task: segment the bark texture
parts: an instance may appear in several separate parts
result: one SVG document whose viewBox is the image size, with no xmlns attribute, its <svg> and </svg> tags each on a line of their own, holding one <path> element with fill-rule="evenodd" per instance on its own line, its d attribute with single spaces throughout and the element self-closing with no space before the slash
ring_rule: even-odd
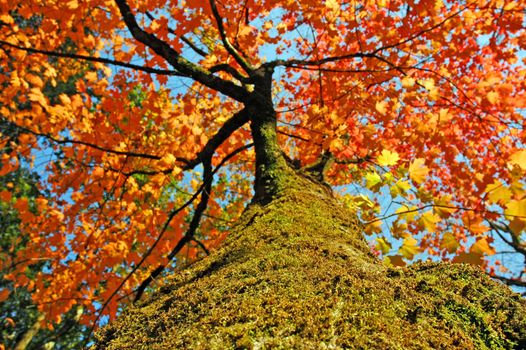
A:
<svg viewBox="0 0 526 350">
<path fill-rule="evenodd" d="M 424 263 L 405 268 L 387 268 L 371 255 L 363 237 L 362 228 L 353 212 L 340 205 L 327 188 L 306 176 L 289 174 L 281 183 L 286 185 L 268 201 L 256 201 L 250 205 L 231 232 L 224 246 L 170 279 L 165 285 L 147 299 L 128 308 L 116 321 L 98 332 L 96 349 L 414 349 L 521 349 L 526 347 L 526 302 L 506 287 L 493 281 L 477 269 L 464 265 Z"/>
</svg>

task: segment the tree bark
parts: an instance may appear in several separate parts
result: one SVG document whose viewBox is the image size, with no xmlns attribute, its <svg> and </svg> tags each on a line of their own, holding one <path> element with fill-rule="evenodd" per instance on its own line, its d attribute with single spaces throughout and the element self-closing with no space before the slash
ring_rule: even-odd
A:
<svg viewBox="0 0 526 350">
<path fill-rule="evenodd" d="M 381 264 L 370 252 L 355 214 L 337 202 L 328 188 L 308 176 L 288 168 L 286 185 L 275 191 L 274 182 L 267 187 L 265 169 L 260 172 L 264 194 L 272 187 L 272 197 L 251 203 L 233 229 L 223 247 L 173 277 L 148 299 L 130 307 L 114 322 L 98 332 L 96 349 L 263 349 L 273 348 L 294 349 L 511 349 L 526 348 L 526 302 L 504 286 L 491 280 L 479 270 L 465 265 L 422 263 L 406 268 L 388 268 Z"/>
</svg>

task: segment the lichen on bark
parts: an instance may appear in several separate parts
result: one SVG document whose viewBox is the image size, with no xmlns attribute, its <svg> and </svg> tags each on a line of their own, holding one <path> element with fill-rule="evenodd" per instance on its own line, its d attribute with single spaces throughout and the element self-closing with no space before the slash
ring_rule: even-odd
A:
<svg viewBox="0 0 526 350">
<path fill-rule="evenodd" d="M 119 318 L 98 333 L 96 349 L 372 349 L 518 349 L 526 347 L 526 303 L 519 296 L 473 267 L 462 265 L 421 263 L 405 268 L 386 268 L 371 254 L 363 237 L 362 228 L 354 213 L 338 203 L 328 188 L 308 177 L 291 170 L 287 183 L 271 200 L 252 202 L 232 230 L 224 246 L 169 279 L 163 287 L 143 301 L 129 307 Z"/>
</svg>

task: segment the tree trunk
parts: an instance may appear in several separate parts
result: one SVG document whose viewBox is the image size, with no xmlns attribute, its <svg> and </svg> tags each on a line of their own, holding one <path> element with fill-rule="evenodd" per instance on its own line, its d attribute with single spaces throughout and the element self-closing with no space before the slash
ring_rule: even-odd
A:
<svg viewBox="0 0 526 350">
<path fill-rule="evenodd" d="M 463 265 L 420 263 L 407 268 L 387 268 L 372 255 L 363 237 L 362 228 L 353 212 L 340 205 L 324 185 L 289 168 L 285 186 L 264 201 L 255 201 L 246 210 L 231 232 L 224 246 L 170 279 L 168 283 L 147 299 L 130 307 L 116 320 L 98 333 L 96 349 L 335 349 L 339 348 L 378 349 L 517 349 L 526 347 L 526 302 L 504 286 L 491 280 L 479 270 Z"/>
</svg>

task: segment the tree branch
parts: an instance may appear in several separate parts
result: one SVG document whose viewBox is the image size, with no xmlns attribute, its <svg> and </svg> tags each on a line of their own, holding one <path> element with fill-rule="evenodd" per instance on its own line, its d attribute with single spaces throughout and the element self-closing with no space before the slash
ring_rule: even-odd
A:
<svg viewBox="0 0 526 350">
<path fill-rule="evenodd" d="M 523 254 L 526 258 L 526 245 L 519 240 L 519 239 L 508 226 L 503 225 L 487 220 L 491 228 L 495 230 L 501 239 L 518 253 Z M 511 241 L 507 239 L 501 232 L 506 232 L 511 237 Z"/>
<path fill-rule="evenodd" d="M 23 51 L 31 53 L 40 54 L 53 57 L 69 58 L 112 65 L 131 69 L 159 75 L 182 76 L 180 77 L 186 76 L 174 70 L 167 70 L 159 69 L 123 62 L 110 59 L 76 54 L 70 53 L 58 52 L 46 50 L 24 47 L 0 40 L 0 47 L 4 46 Z"/>
<path fill-rule="evenodd" d="M 495 275 L 496 276 L 490 276 L 493 278 L 501 281 L 507 285 L 510 286 L 510 285 L 522 287 L 526 287 L 526 281 L 524 281 L 520 279 L 509 278 L 507 277 Z"/>
<path fill-rule="evenodd" d="M 200 222 L 202 216 L 207 207 L 212 185 L 213 177 L 224 164 L 233 157 L 243 151 L 253 146 L 253 144 L 250 144 L 237 149 L 225 157 L 213 171 L 211 167 L 211 157 L 204 162 L 203 163 L 204 170 L 203 175 L 203 183 L 198 191 L 202 193 L 200 201 L 195 210 L 192 220 L 186 233 L 179 241 L 167 257 L 167 264 L 161 264 L 141 283 L 137 290 L 134 302 L 139 300 L 150 283 L 163 272 L 166 267 L 187 243 L 193 239 Z"/>
<path fill-rule="evenodd" d="M 238 52 L 232 45 L 227 37 L 222 18 L 220 15 L 216 5 L 215 0 L 209 0 L 210 6 L 217 25 L 220 36 L 223 43 L 226 49 L 234 58 L 239 65 L 244 69 L 246 73 L 250 75 L 254 71 L 254 67 L 251 66 Z"/>
<path fill-rule="evenodd" d="M 194 51 L 201 56 L 204 57 L 208 56 L 208 53 L 203 50 L 195 45 L 192 41 L 183 35 L 180 35 L 179 38 L 185 43 Z M 148 18 L 152 21 L 156 20 L 155 19 L 151 13 L 147 11 L 145 13 Z M 167 27 L 167 31 L 172 34 L 176 36 L 178 36 L 174 29 Z"/>
<path fill-rule="evenodd" d="M 242 102 L 247 101 L 251 94 L 243 88 L 234 84 L 233 82 L 221 79 L 203 68 L 189 61 L 183 57 L 167 43 L 161 40 L 154 35 L 145 31 L 139 26 L 135 17 L 126 1 L 127 0 L 115 0 L 124 22 L 131 34 L 136 40 L 150 48 L 157 54 L 165 59 L 168 63 L 184 76 L 192 79 L 212 89 L 222 93 L 238 101 Z"/>
<path fill-rule="evenodd" d="M 233 115 L 230 119 L 225 122 L 222 126 L 197 155 L 193 160 L 187 160 L 184 170 L 188 170 L 193 168 L 199 164 L 204 160 L 210 158 L 218 147 L 227 139 L 238 129 L 249 121 L 250 114 L 247 109 L 243 109 Z"/>
<path fill-rule="evenodd" d="M 441 26 L 449 20 L 457 16 L 469 6 L 467 5 L 454 13 L 448 16 L 441 21 L 410 36 L 405 39 L 393 44 L 382 46 L 368 53 L 358 52 L 354 53 L 350 53 L 343 55 L 326 57 L 322 59 L 312 60 L 291 59 L 289 60 L 277 60 L 266 63 L 265 66 L 273 67 L 280 66 L 288 67 L 299 66 L 319 66 L 327 63 L 356 58 L 375 58 L 384 61 L 386 60 L 377 55 L 379 52 L 397 47 L 409 42 Z"/>
<path fill-rule="evenodd" d="M 38 137 L 42 137 L 47 139 L 58 144 L 74 144 L 86 146 L 100 151 L 113 154 L 139 158 L 144 158 L 149 159 L 160 160 L 162 157 L 155 155 L 137 152 L 121 151 L 105 148 L 96 144 L 91 143 L 77 140 L 67 139 L 69 138 L 61 139 L 57 139 L 56 137 L 46 134 L 37 132 L 25 127 L 16 124 L 1 115 L 0 118 L 14 127 L 23 131 L 31 134 Z M 188 161 L 182 158 L 177 158 L 175 159 L 186 164 Z"/>
<path fill-rule="evenodd" d="M 171 212 L 160 232 L 159 236 L 137 264 L 120 283 L 115 290 L 102 305 L 96 318 L 94 321 L 87 339 L 89 339 L 94 330 L 97 323 L 101 317 L 105 309 L 113 298 L 122 288 L 131 277 L 142 265 L 145 261 L 147 257 L 151 255 L 151 254 L 162 238 L 173 218 L 181 211 L 190 205 L 205 188 L 206 183 L 203 183 L 199 189 L 194 193 L 190 199 L 177 209 Z M 237 149 L 225 157 L 215 169 L 211 173 L 212 176 L 229 160 L 243 151 L 253 146 L 252 142 Z M 174 257 L 191 238 L 191 236 L 185 235 L 174 248 L 171 253 Z M 160 272 L 156 276 L 166 267 L 163 266 Z M 147 285 L 145 285 L 143 289 L 144 290 Z M 156 270 L 160 268 L 160 265 Z M 138 300 L 137 296 L 135 299 Z M 141 285 L 145 283 L 144 281 Z"/>
</svg>

